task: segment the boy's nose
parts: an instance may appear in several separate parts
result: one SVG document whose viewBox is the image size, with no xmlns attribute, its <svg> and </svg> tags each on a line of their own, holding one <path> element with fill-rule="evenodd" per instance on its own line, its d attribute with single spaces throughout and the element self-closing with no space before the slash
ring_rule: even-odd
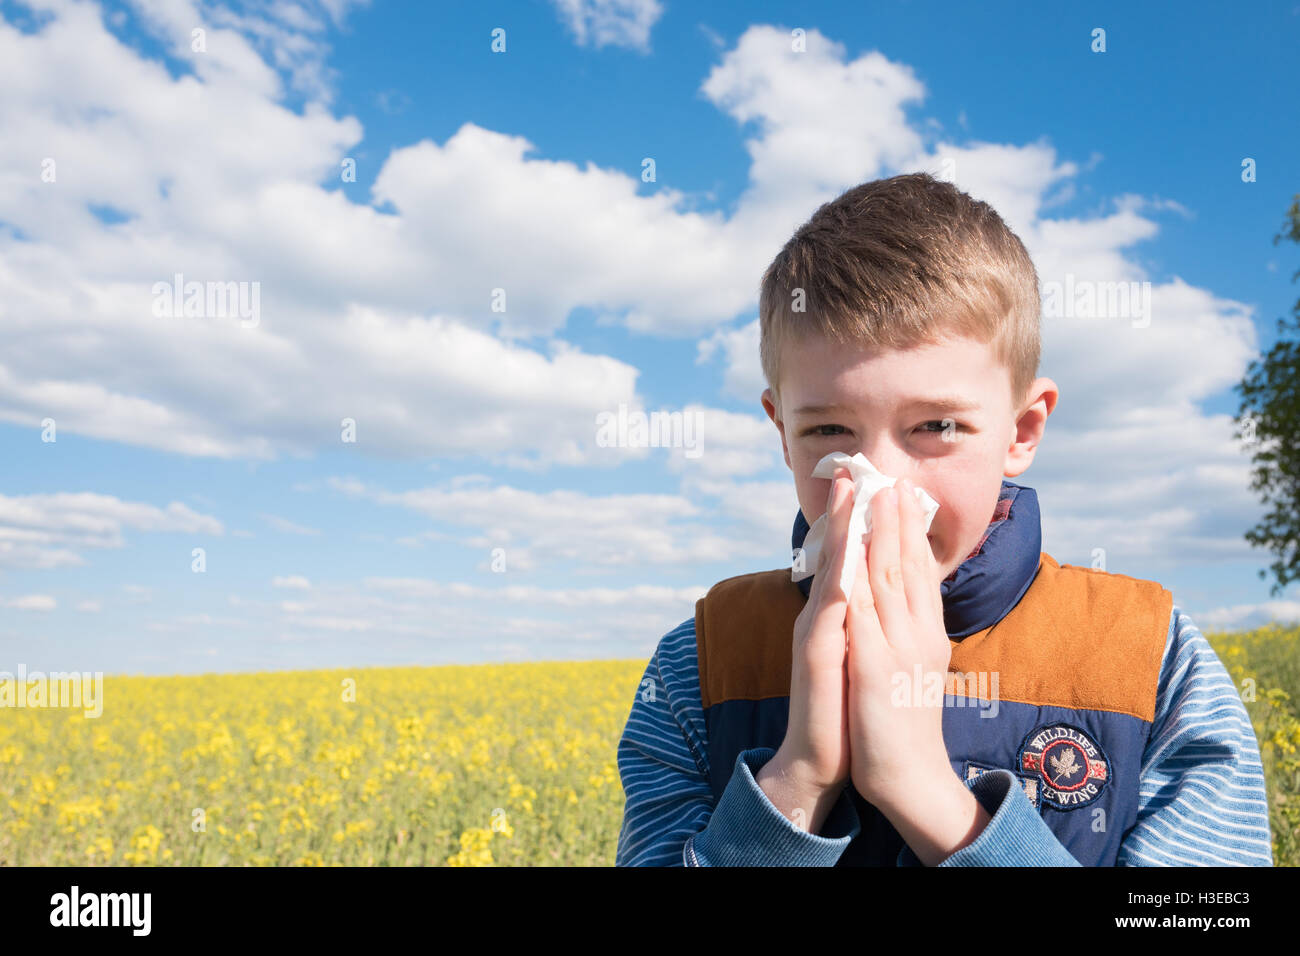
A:
<svg viewBox="0 0 1300 956">
<path fill-rule="evenodd" d="M 872 449 L 861 448 L 861 454 L 878 470 L 886 476 L 898 479 L 906 478 L 914 484 L 917 484 L 913 459 L 901 450 L 895 447 L 882 446 Z"/>
</svg>

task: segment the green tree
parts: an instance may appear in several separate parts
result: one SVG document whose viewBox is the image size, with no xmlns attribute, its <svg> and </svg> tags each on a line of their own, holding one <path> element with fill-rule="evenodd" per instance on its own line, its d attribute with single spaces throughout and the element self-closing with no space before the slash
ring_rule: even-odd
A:
<svg viewBox="0 0 1300 956">
<path fill-rule="evenodd" d="M 1270 590 L 1275 598 L 1290 581 L 1300 580 L 1300 443 L 1296 439 L 1300 424 L 1300 340 L 1288 337 L 1288 333 L 1300 334 L 1300 300 L 1296 302 L 1289 319 L 1278 318 L 1278 340 L 1261 360 L 1252 361 L 1243 380 L 1234 389 L 1243 398 L 1235 421 L 1240 427 L 1237 434 L 1252 454 L 1252 490 L 1262 492 L 1263 502 L 1271 508 L 1261 522 L 1244 534 L 1252 545 L 1268 548 L 1277 558 L 1270 567 L 1276 579 Z M 1300 244 L 1300 194 L 1295 195 L 1280 232 L 1272 238 L 1275 245 L 1284 239 Z M 1293 282 L 1300 277 L 1299 269 L 1292 277 Z M 1258 575 L 1264 579 L 1268 574 L 1262 569 Z"/>
</svg>

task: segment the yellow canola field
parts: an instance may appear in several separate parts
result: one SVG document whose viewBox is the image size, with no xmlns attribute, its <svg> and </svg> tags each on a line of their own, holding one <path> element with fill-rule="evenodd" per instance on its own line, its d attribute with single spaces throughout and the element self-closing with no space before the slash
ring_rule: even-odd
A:
<svg viewBox="0 0 1300 956">
<path fill-rule="evenodd" d="M 624 799 L 616 762 L 616 747 L 647 662 L 636 660 L 259 673 L 189 677 L 105 677 L 102 716 L 90 719 L 72 709 L 0 709 L 0 865 L 613 865 Z M 1267 783 L 1276 865 L 1297 865 L 1300 851 L 1300 629 L 1272 626 L 1249 632 L 1206 634 L 1241 692 L 1260 743 Z"/>
<path fill-rule="evenodd" d="M 646 661 L 596 661 L 162 677 L 104 677 L 102 716 L 90 719 L 77 709 L 0 709 L 0 865 L 612 865 L 623 804 L 615 751 Z"/>
</svg>

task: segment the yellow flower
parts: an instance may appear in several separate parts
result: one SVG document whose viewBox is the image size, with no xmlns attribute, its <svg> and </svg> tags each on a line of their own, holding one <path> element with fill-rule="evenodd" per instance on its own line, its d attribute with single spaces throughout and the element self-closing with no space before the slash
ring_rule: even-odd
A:
<svg viewBox="0 0 1300 956">
<path fill-rule="evenodd" d="M 107 837 L 100 837 L 93 840 L 85 852 L 91 862 L 107 862 L 112 858 L 113 850 L 113 844 L 111 839 Z"/>
<path fill-rule="evenodd" d="M 494 862 L 489 847 L 492 836 L 492 830 L 476 828 L 464 831 L 461 835 L 460 842 L 461 850 L 448 859 L 447 866 L 492 866 Z"/>
<path fill-rule="evenodd" d="M 131 840 L 132 850 L 123 855 L 123 859 L 128 863 L 141 864 L 150 863 L 156 860 L 163 835 L 161 831 L 151 825 L 147 825 L 138 829 Z"/>
</svg>

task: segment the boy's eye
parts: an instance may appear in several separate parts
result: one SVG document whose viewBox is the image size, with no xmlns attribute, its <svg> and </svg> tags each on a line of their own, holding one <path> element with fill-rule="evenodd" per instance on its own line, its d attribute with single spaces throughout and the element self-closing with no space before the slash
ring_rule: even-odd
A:
<svg viewBox="0 0 1300 956">
<path fill-rule="evenodd" d="M 940 421 L 932 421 L 924 423 L 919 428 L 923 431 L 931 431 L 936 433 L 946 431 L 950 425 L 955 429 L 959 430 L 963 427 L 950 420 L 942 420 Z M 930 429 L 925 426 L 934 425 L 940 426 L 936 429 Z"/>
<path fill-rule="evenodd" d="M 957 430 L 961 430 L 965 427 L 951 420 L 932 420 L 917 426 L 917 430 L 923 432 L 931 434 L 941 434 L 951 427 Z M 819 425 L 810 427 L 803 432 L 804 436 L 823 437 L 833 437 L 843 434 L 845 430 L 843 426 L 835 425 Z"/>
</svg>

